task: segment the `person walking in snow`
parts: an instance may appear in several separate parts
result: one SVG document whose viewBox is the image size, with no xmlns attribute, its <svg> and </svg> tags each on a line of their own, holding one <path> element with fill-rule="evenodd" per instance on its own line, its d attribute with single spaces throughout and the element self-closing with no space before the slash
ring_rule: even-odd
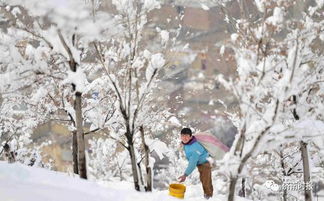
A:
<svg viewBox="0 0 324 201">
<path fill-rule="evenodd" d="M 188 176 L 192 173 L 197 165 L 200 176 L 200 180 L 202 184 L 203 189 L 205 198 L 208 199 L 213 196 L 213 188 L 211 174 L 211 165 L 207 159 L 209 155 L 206 149 L 199 143 L 195 137 L 196 136 L 192 136 L 192 132 L 190 128 L 183 128 L 181 131 L 181 139 L 186 157 L 189 163 L 183 175 L 178 178 L 179 182 L 184 182 Z"/>
</svg>

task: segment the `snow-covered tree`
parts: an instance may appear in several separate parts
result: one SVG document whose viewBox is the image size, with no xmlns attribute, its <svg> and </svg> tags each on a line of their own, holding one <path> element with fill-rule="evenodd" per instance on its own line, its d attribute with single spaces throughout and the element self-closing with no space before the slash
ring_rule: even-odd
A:
<svg viewBox="0 0 324 201">
<path fill-rule="evenodd" d="M 8 32 L 1 32 L 1 39 L 0 50 L 1 54 L 0 75 L 0 140 L 1 146 L 0 157 L 3 156 L 12 162 L 19 161 L 27 164 L 34 165 L 36 161 L 40 161 L 41 159 L 39 147 L 32 148 L 30 137 L 34 127 L 44 122 L 42 118 L 37 118 L 37 116 L 26 103 L 24 94 L 28 93 L 31 85 L 34 82 L 30 79 L 26 79 L 25 74 L 25 69 L 19 67 L 25 62 L 21 52 L 23 42 L 20 35 L 12 37 L 14 33 L 10 32 L 10 30 L 5 30 Z M 1 7 L 1 14 L 5 14 L 2 12 L 3 7 Z M 17 13 L 17 10 L 12 11 Z M 23 91 L 25 93 L 19 93 Z"/>
<path fill-rule="evenodd" d="M 152 90 L 157 88 L 157 77 L 159 70 L 166 65 L 166 60 L 163 53 L 170 42 L 170 32 L 163 30 L 159 30 L 160 43 L 155 40 L 150 41 L 144 40 L 144 34 L 148 24 L 147 14 L 154 9 L 158 9 L 160 6 L 159 2 L 154 0 L 147 1 L 137 0 L 127 0 L 125 1 L 112 1 L 117 13 L 116 17 L 124 28 L 123 33 L 108 40 L 98 40 L 94 42 L 94 46 L 96 53 L 96 59 L 101 65 L 102 69 L 110 84 L 109 86 L 113 89 L 118 102 L 118 113 L 116 113 L 116 124 L 113 123 L 108 126 L 110 136 L 112 136 L 116 139 L 128 150 L 131 161 L 135 189 L 139 191 L 144 184 L 147 191 L 152 191 L 152 172 L 150 158 L 150 149 L 146 137 L 161 129 L 162 122 L 168 118 L 169 114 L 164 112 L 164 108 L 157 105 L 157 98 L 153 95 Z M 144 161 L 145 165 L 146 179 L 142 179 L 139 162 Z M 139 156 L 141 149 L 143 152 L 143 161 Z"/>
<path fill-rule="evenodd" d="M 232 1 L 240 5 L 241 13 L 238 19 L 231 15 L 224 4 L 218 4 L 226 15 L 226 19 L 235 30 L 231 37 L 228 47 L 234 50 L 237 66 L 237 77 L 229 79 L 219 76 L 218 80 L 223 83 L 225 87 L 233 92 L 239 102 L 239 112 L 233 119 L 238 132 L 230 152 L 224 158 L 225 163 L 222 169 L 227 175 L 229 179 L 228 201 L 234 200 L 237 181 L 246 173 L 246 167 L 250 159 L 265 151 L 275 149 L 281 144 L 285 145 L 291 141 L 300 141 L 306 143 L 316 137 L 322 136 L 323 124 L 323 117 L 322 113 L 324 105 L 323 98 L 323 56 L 320 44 L 323 40 L 323 5 L 322 1 L 317 1 L 315 6 L 309 6 L 306 10 L 302 10 L 300 17 L 294 17 L 291 12 L 299 2 L 293 1 L 256 1 L 248 7 L 243 1 Z M 307 200 L 311 199 L 309 190 L 305 190 L 305 196 Z M 303 169 L 307 170 L 307 162 L 303 160 L 304 164 Z M 247 9 L 252 10 L 252 14 L 245 13 Z M 294 122 L 289 125 L 285 124 L 287 121 Z M 304 175 L 309 174 L 304 170 Z"/>
<path fill-rule="evenodd" d="M 144 40 L 145 29 L 149 29 L 147 17 L 147 13 L 161 5 L 156 1 L 112 1 L 116 12 L 114 17 L 110 16 L 108 12 L 100 10 L 98 5 L 81 3 L 77 1 L 59 2 L 49 0 L 44 2 L 34 1 L 9 1 L 1 7 L 8 23 L 7 32 L 3 35 L 17 41 L 8 43 L 18 54 L 22 62 L 18 61 L 14 54 L 8 55 L 17 63 L 16 67 L 24 72 L 24 76 L 31 82 L 30 92 L 27 96 L 26 102 L 33 107 L 34 111 L 40 116 L 66 123 L 71 129 L 74 135 L 73 142 L 79 147 L 73 146 L 74 154 L 78 168 L 76 169 L 82 178 L 86 178 L 84 135 L 105 128 L 110 137 L 120 142 L 129 152 L 132 163 L 132 170 L 136 189 L 140 191 L 138 164 L 140 160 L 137 156 L 140 150 L 144 150 L 147 178 L 147 190 L 151 190 L 151 183 L 152 177 L 149 153 L 151 152 L 144 137 L 163 129 L 163 121 L 167 120 L 170 115 L 164 107 L 158 106 L 151 89 L 157 88 L 157 79 L 158 71 L 167 64 L 163 55 L 170 42 L 175 42 L 168 31 L 158 29 L 158 35 L 159 41 L 155 40 L 150 41 Z M 90 124 L 90 132 L 84 132 L 84 123 Z M 23 42 L 22 46 L 17 47 L 17 42 Z M 77 135 L 77 144 L 75 139 Z"/>
<path fill-rule="evenodd" d="M 34 1 L 27 2 L 23 1 L 7 1 L 1 7 L 1 12 L 5 18 L 7 25 L 6 30 L 2 36 L 6 38 L 3 43 L 8 46 L 8 57 L 3 65 L 6 65 L 6 73 L 11 73 L 10 66 L 20 73 L 18 79 L 26 81 L 19 86 L 28 88 L 24 91 L 24 102 L 32 108 L 35 116 L 44 119 L 68 122 L 73 134 L 74 158 L 78 165 L 77 171 L 82 178 L 86 178 L 85 146 L 84 139 L 85 132 L 83 127 L 86 122 L 94 126 L 97 131 L 112 116 L 114 108 L 112 104 L 114 98 L 109 95 L 109 90 L 102 79 L 95 76 L 97 69 L 91 64 L 91 60 L 87 62 L 85 57 L 89 55 L 89 46 L 94 38 L 107 37 L 116 32 L 119 26 L 115 26 L 108 33 L 104 29 L 110 28 L 113 20 L 107 13 L 101 12 L 99 20 L 93 21 L 91 6 L 77 1 L 62 2 L 58 5 L 56 1 L 46 1 L 42 2 Z"/>
<path fill-rule="evenodd" d="M 131 178 L 131 174 L 130 159 L 126 150 L 119 144 L 113 139 L 108 138 L 104 139 L 103 137 L 89 140 L 90 147 L 89 162 L 88 171 L 89 169 L 89 176 L 97 180 L 108 181 L 112 181 L 117 178 L 121 181 L 127 180 L 128 182 Z"/>
</svg>

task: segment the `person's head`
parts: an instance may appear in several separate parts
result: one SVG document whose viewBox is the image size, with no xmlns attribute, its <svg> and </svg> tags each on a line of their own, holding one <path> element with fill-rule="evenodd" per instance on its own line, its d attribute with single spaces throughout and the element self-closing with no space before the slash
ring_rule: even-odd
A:
<svg viewBox="0 0 324 201">
<path fill-rule="evenodd" d="M 192 132 L 190 128 L 183 128 L 181 131 L 181 141 L 185 144 L 189 142 L 191 140 L 192 136 Z"/>
</svg>

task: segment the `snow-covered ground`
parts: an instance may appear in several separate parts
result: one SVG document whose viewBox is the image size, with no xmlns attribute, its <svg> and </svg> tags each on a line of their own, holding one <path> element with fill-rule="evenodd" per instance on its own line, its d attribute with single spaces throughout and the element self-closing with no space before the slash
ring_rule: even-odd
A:
<svg viewBox="0 0 324 201">
<path fill-rule="evenodd" d="M 9 164 L 0 160 L 0 197 L 1 201 L 82 201 L 161 201 L 170 201 L 179 200 L 168 195 L 168 191 L 155 191 L 151 193 L 138 192 L 134 191 L 131 183 L 119 182 L 109 183 L 102 185 L 89 181 L 80 179 L 60 172 L 50 171 L 45 169 L 26 166 L 19 164 Z M 185 200 L 194 201 L 203 201 L 201 188 L 198 184 L 197 186 L 187 186 L 187 190 Z M 220 196 L 215 196 L 210 200 L 217 201 L 223 201 L 227 198 Z M 236 201 L 247 201 L 247 200 L 240 198 Z"/>
</svg>

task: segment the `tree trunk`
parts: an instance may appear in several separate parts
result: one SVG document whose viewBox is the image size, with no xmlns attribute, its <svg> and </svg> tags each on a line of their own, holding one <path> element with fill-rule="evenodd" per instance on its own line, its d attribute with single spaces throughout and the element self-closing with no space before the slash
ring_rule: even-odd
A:
<svg viewBox="0 0 324 201">
<path fill-rule="evenodd" d="M 284 189 L 283 192 L 283 201 L 287 201 L 287 189 Z"/>
<path fill-rule="evenodd" d="M 311 187 L 310 176 L 310 172 L 309 161 L 307 147 L 307 143 L 300 141 L 300 145 L 301 155 L 303 163 L 303 167 L 304 183 L 304 187 L 305 201 L 312 201 Z"/>
<path fill-rule="evenodd" d="M 78 148 L 77 137 L 77 133 L 75 129 L 73 132 L 72 130 L 72 148 L 73 164 L 73 171 L 75 174 L 79 174 L 78 167 Z"/>
<path fill-rule="evenodd" d="M 11 151 L 11 146 L 10 148 L 9 144 L 6 143 L 3 147 L 5 158 L 8 162 L 8 163 L 12 163 L 16 162 L 15 153 L 14 151 Z"/>
<path fill-rule="evenodd" d="M 131 140 L 130 142 L 129 140 L 128 145 L 129 143 L 129 148 L 128 150 L 130 155 L 132 168 L 133 177 L 134 185 L 136 191 L 140 191 L 139 180 L 137 168 L 137 166 L 135 154 L 134 146 Z"/>
<path fill-rule="evenodd" d="M 140 185 L 143 186 L 144 186 L 144 182 L 142 172 L 140 163 L 142 162 L 138 162 L 137 164 L 139 177 Z"/>
<path fill-rule="evenodd" d="M 152 187 L 153 189 L 152 184 L 152 168 L 147 166 L 146 169 L 146 174 L 147 172 L 146 178 L 147 182 L 146 191 L 151 192 L 152 192 Z"/>
<path fill-rule="evenodd" d="M 82 95 L 80 92 L 76 92 L 75 97 L 75 102 L 74 106 L 76 117 L 77 136 L 78 152 L 78 171 L 81 178 L 87 179 L 86 159 L 85 156 L 85 145 L 83 127 L 82 107 Z"/>
<path fill-rule="evenodd" d="M 81 178 L 87 179 L 86 161 L 85 152 L 85 148 L 84 135 L 83 126 L 82 105 L 82 93 L 76 90 L 77 87 L 75 83 L 72 83 L 72 92 L 75 93 L 74 107 L 75 115 L 75 120 L 77 144 L 77 162 L 74 161 L 74 166 L 78 165 L 78 172 Z M 70 48 L 67 44 L 60 30 L 57 31 L 60 40 L 64 48 L 67 52 L 69 56 L 69 66 L 71 71 L 73 72 L 77 72 L 77 68 L 78 64 L 75 60 L 73 56 L 72 52 Z M 76 36 L 74 33 L 72 36 L 72 45 L 75 46 L 76 40 Z M 76 151 L 74 146 L 72 151 Z M 75 142 L 73 137 L 73 139 L 73 146 Z M 73 157 L 75 157 L 75 153 L 73 153 Z M 74 168 L 74 172 L 76 172 L 75 167 Z"/>
<path fill-rule="evenodd" d="M 281 149 L 282 145 L 280 145 L 280 153 L 279 151 L 280 158 L 280 162 L 282 170 L 283 177 L 284 176 L 288 176 L 287 175 L 285 168 L 285 163 L 283 153 Z M 287 201 L 287 189 L 285 188 L 283 188 L 282 199 L 283 201 Z"/>
<path fill-rule="evenodd" d="M 285 166 L 283 152 L 281 149 L 279 153 L 280 154 L 280 158 L 282 170 L 283 176 L 287 176 L 287 174 L 285 170 Z M 282 197 L 283 195 L 283 201 L 287 201 L 287 189 L 285 188 L 283 188 L 283 192 Z"/>
<path fill-rule="evenodd" d="M 239 177 L 231 177 L 230 180 L 229 192 L 228 197 L 228 201 L 234 201 L 235 189 L 238 178 Z"/>
<path fill-rule="evenodd" d="M 236 141 L 235 148 L 235 153 L 240 153 L 240 157 L 242 157 L 242 153 L 244 146 L 244 137 L 246 129 L 246 126 L 244 125 L 240 132 L 240 134 L 238 140 Z M 228 196 L 228 200 L 226 201 L 232 201 L 234 200 L 235 190 L 236 185 L 238 178 L 237 176 L 231 176 L 230 179 L 229 191 Z"/>
<path fill-rule="evenodd" d="M 144 148 L 145 160 L 146 177 L 146 186 L 145 190 L 151 192 L 152 190 L 152 170 L 149 163 L 149 156 L 150 150 L 145 141 L 144 133 L 144 129 L 143 126 L 144 125 L 140 126 L 140 130 L 141 134 L 142 142 Z"/>
<path fill-rule="evenodd" d="M 242 178 L 242 184 L 240 194 L 241 197 L 246 197 L 245 180 L 246 182 L 245 178 Z"/>
</svg>

